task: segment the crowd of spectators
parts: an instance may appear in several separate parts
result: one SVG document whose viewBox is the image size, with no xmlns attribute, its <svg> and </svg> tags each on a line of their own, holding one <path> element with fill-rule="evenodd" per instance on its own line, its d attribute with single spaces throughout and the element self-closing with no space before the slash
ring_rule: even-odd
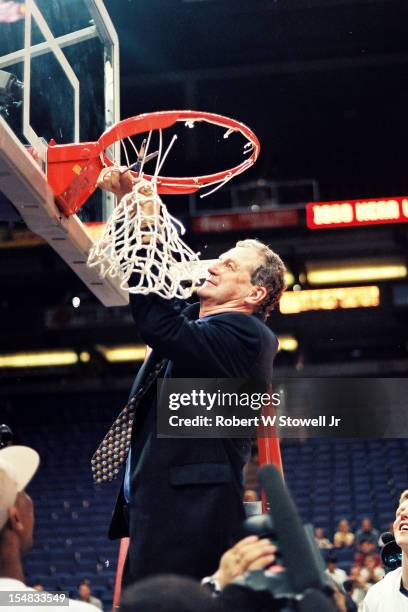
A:
<svg viewBox="0 0 408 612">
<path fill-rule="evenodd" d="M 332 541 L 326 536 L 323 527 L 315 527 L 315 537 L 317 545 L 326 556 L 327 566 L 326 573 L 347 593 L 349 602 L 347 609 L 353 612 L 362 609 L 362 603 L 369 588 L 384 577 L 385 573 L 379 552 L 381 544 L 380 532 L 373 527 L 371 519 L 367 517 L 362 519 L 360 526 L 353 532 L 348 520 L 344 518 L 339 521 Z M 339 565 L 338 557 L 341 551 L 342 561 Z"/>
<path fill-rule="evenodd" d="M 252 535 L 240 540 L 222 556 L 218 569 L 213 575 L 203 579 L 202 585 L 188 578 L 175 576 L 156 576 L 137 583 L 125 592 L 120 609 L 124 612 L 152 611 L 203 612 L 219 610 L 239 612 L 260 612 L 270 608 L 262 599 L 262 594 L 255 604 L 252 591 L 233 585 L 234 580 L 245 573 L 269 567 L 276 562 L 277 547 L 268 539 Z M 0 450 L 0 591 L 17 591 L 32 599 L 35 593 L 46 595 L 42 583 L 26 585 L 21 557 L 30 552 L 33 542 L 33 530 L 35 510 L 31 499 L 25 492 L 25 487 L 37 470 L 39 458 L 35 451 L 26 447 L 8 446 Z M 361 609 L 362 603 L 369 588 L 383 578 L 385 573 L 379 556 L 380 534 L 373 526 L 369 518 L 364 518 L 354 534 L 347 520 L 343 519 L 339 523 L 332 542 L 327 538 L 322 527 L 316 527 L 315 534 L 317 544 L 327 559 L 327 572 L 336 588 L 333 597 L 333 608 L 340 612 L 356 612 Z M 77 598 L 70 600 L 69 605 L 73 610 L 103 610 L 102 602 L 92 594 L 92 588 L 89 580 L 84 580 L 78 586 Z M 345 569 L 343 560 L 340 565 L 336 556 L 340 550 L 349 552 L 350 565 Z M 245 497 L 249 504 L 259 503 L 256 492 L 250 489 Z M 251 592 L 251 601 L 245 600 Z M 28 610 L 33 608 L 22 606 Z M 49 610 L 55 609 L 52 605 Z"/>
<path fill-rule="evenodd" d="M 153 577 L 135 584 L 123 597 L 121 610 L 141 611 L 145 612 L 161 610 L 183 612 L 211 611 L 217 609 L 258 612 L 269 609 L 269 596 L 266 592 L 259 593 L 231 584 L 236 578 L 248 572 L 269 567 L 275 563 L 277 548 L 267 537 L 263 538 L 253 535 L 240 540 L 221 557 L 218 570 L 200 585 L 192 580 L 175 576 Z M 35 518 L 35 509 L 32 501 L 24 489 L 37 470 L 39 462 L 38 453 L 30 448 L 18 445 L 0 449 L 0 591 L 19 593 L 27 603 L 21 609 L 33 610 L 31 603 L 42 597 L 50 596 L 39 582 L 29 587 L 26 583 L 23 566 L 23 557 L 29 553 L 33 545 L 33 529 Z M 83 581 L 78 588 L 78 598 L 69 600 L 70 609 L 81 611 L 102 609 L 102 603 L 93 595 L 89 581 Z M 6 605 L 5 612 L 15 607 Z M 51 604 L 49 611 L 58 609 Z M 344 612 L 345 608 L 336 608 Z"/>
</svg>

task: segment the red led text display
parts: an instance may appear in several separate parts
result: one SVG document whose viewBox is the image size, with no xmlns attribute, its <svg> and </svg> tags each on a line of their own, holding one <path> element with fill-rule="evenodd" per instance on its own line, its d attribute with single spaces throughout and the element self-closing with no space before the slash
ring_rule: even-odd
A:
<svg viewBox="0 0 408 612">
<path fill-rule="evenodd" d="M 408 222 L 408 197 L 394 197 L 396 198 L 326 202 L 310 203 L 306 205 L 306 215 L 307 227 L 311 229 L 318 229 L 379 224 Z"/>
</svg>

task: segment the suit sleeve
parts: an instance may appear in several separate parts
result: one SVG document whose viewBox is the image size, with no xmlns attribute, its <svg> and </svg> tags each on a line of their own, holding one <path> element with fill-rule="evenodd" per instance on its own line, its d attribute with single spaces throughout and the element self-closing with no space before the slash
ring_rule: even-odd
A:
<svg viewBox="0 0 408 612">
<path fill-rule="evenodd" d="M 236 376 L 244 376 L 256 359 L 260 351 L 262 338 L 257 324 L 250 316 L 240 313 L 228 313 L 206 320 L 191 321 L 181 314 L 174 310 L 170 302 L 155 295 L 142 296 L 138 295 L 131 295 L 131 302 L 132 311 L 139 333 L 145 342 L 163 356 L 175 361 L 180 360 L 193 362 L 199 367 L 205 367 L 209 362 L 217 364 L 220 370 L 225 372 L 225 377 Z"/>
</svg>

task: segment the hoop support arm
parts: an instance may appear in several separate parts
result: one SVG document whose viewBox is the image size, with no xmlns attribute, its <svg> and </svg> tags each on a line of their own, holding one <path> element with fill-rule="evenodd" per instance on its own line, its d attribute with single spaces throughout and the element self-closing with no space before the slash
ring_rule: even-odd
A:
<svg viewBox="0 0 408 612">
<path fill-rule="evenodd" d="M 91 142 L 78 144 L 56 145 L 51 142 L 48 149 L 47 160 L 47 175 L 48 181 L 54 193 L 58 207 L 67 217 L 76 213 L 96 189 L 96 182 L 103 165 L 99 156 L 99 146 L 97 142 Z"/>
</svg>

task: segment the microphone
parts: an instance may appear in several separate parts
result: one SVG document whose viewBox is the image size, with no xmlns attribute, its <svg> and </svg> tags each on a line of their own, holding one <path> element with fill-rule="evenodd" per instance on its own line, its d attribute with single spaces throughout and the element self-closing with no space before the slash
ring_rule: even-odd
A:
<svg viewBox="0 0 408 612">
<path fill-rule="evenodd" d="M 272 518 L 284 564 L 287 570 L 289 582 L 295 593 L 302 593 L 308 589 L 324 590 L 327 585 L 324 574 L 320 570 L 308 541 L 296 507 L 280 474 L 274 466 L 268 465 L 262 467 L 259 471 L 259 479 L 266 495 L 269 507 L 269 512 Z M 326 610 L 334 610 L 326 598 L 327 605 Z M 319 611 L 323 612 L 324 608 L 319 605 Z"/>
</svg>

